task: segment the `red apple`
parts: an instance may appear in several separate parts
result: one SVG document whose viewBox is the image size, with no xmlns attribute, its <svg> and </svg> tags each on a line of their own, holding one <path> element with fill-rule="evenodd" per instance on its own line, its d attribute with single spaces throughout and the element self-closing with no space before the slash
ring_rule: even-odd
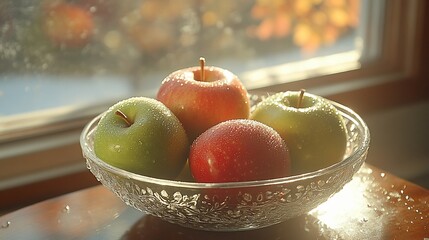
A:
<svg viewBox="0 0 429 240">
<path fill-rule="evenodd" d="M 201 66 L 188 68 L 176 71 L 167 76 L 163 81 L 157 95 L 157 99 L 166 105 L 179 119 L 182 123 L 187 133 L 190 140 L 194 140 L 202 133 L 211 127 L 221 122 L 233 119 L 248 119 L 250 112 L 250 108 L 248 94 L 245 88 L 237 76 L 227 70 L 221 68 L 204 66 L 204 59 L 201 59 Z"/>
<path fill-rule="evenodd" d="M 281 137 L 274 129 L 254 120 L 237 119 L 223 122 L 209 129 L 199 136 L 193 143 L 190 150 L 189 162 L 191 173 L 194 178 L 197 182 L 213 183 L 226 182 L 234 182 L 260 180 L 284 177 L 290 175 L 290 165 L 288 149 Z"/>
</svg>

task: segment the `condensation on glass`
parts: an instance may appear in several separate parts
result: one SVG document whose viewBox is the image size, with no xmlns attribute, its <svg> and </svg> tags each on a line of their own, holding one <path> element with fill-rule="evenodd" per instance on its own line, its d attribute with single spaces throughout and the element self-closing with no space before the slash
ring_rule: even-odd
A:
<svg viewBox="0 0 429 240">
<path fill-rule="evenodd" d="M 122 1 L 106 0 L 57 0 L 53 1 L 5 0 L 0 3 L 0 119 L 24 114 L 50 111 L 67 108 L 60 114 L 73 114 L 80 109 L 110 102 L 133 95 L 144 95 L 153 96 L 162 80 L 169 73 L 180 68 L 197 65 L 200 56 L 205 56 L 208 65 L 215 65 L 230 70 L 242 78 L 246 86 L 250 88 L 272 84 L 278 81 L 279 68 L 274 67 L 310 60 L 315 58 L 359 50 L 361 46 L 359 42 L 362 4 L 360 0 L 280 0 L 276 1 L 256 0 L 239 0 L 231 1 L 205 0 L 201 1 L 187 0 L 174 1 L 158 0 L 126 0 Z M 307 70 L 306 65 L 293 65 L 288 71 Z M 270 74 L 259 75 L 263 69 L 269 69 Z M 313 61 L 310 67 L 318 67 Z M 353 55 L 354 59 L 359 59 L 359 55 Z"/>
</svg>

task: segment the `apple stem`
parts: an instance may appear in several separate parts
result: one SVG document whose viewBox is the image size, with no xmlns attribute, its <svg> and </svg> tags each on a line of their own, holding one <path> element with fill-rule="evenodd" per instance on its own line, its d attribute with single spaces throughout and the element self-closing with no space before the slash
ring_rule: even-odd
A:
<svg viewBox="0 0 429 240">
<path fill-rule="evenodd" d="M 200 63 L 201 71 L 200 76 L 201 80 L 200 78 L 201 81 L 205 81 L 205 69 L 204 71 L 205 65 L 205 59 L 204 57 L 200 57 L 199 61 Z"/>
<path fill-rule="evenodd" d="M 303 98 L 305 93 L 305 89 L 301 89 L 300 92 L 300 93 L 298 101 L 297 108 L 300 108 L 302 104 Z"/>
<path fill-rule="evenodd" d="M 130 127 L 131 126 L 133 122 L 131 121 L 130 120 L 122 111 L 118 110 L 116 110 L 115 114 L 119 116 L 127 123 L 128 127 Z"/>
</svg>

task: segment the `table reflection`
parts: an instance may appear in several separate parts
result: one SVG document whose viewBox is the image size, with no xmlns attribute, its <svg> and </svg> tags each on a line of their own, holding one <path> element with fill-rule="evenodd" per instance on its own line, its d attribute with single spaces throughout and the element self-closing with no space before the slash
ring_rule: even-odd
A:
<svg viewBox="0 0 429 240">
<path fill-rule="evenodd" d="M 183 240 L 198 239 L 203 239 L 207 240 L 216 239 L 222 239 L 229 240 L 238 239 L 242 240 L 246 239 L 263 240 L 274 239 L 278 240 L 291 239 L 321 239 L 321 237 L 315 229 L 310 229 L 308 224 L 310 220 L 309 216 L 304 216 L 287 221 L 279 224 L 264 228 L 246 231 L 226 232 L 216 232 L 193 229 L 166 222 L 157 217 L 149 215 L 145 215 L 130 228 L 121 239 L 123 240 L 140 239 L 144 240 L 167 239 Z"/>
<path fill-rule="evenodd" d="M 254 230 L 231 232 L 214 232 L 192 229 L 167 222 L 127 206 L 111 192 L 100 186 L 70 194 L 43 202 L 0 217 L 0 239 L 85 239 L 89 240 L 108 239 L 145 239 L 149 240 L 166 239 L 227 239 L 282 240 L 291 239 L 429 239 L 429 191 L 412 184 L 394 176 L 364 165 L 344 188 L 325 202 L 307 214 L 269 227 Z"/>
<path fill-rule="evenodd" d="M 375 202 L 366 190 L 375 182 L 371 178 L 371 170 L 363 167 L 343 189 L 317 208 L 309 213 L 318 220 L 319 229 L 329 236 L 331 232 L 336 234 L 341 232 L 341 236 L 334 236 L 341 239 L 356 239 L 382 239 L 384 218 L 389 215 L 383 213 L 379 209 L 383 208 L 380 201 Z M 371 223 L 371 227 L 366 226 Z"/>
<path fill-rule="evenodd" d="M 394 239 L 393 232 L 402 232 L 406 235 L 407 232 L 416 231 L 422 231 L 418 227 L 428 222 L 429 214 L 426 202 L 423 204 L 424 208 L 420 209 L 421 203 L 414 200 L 419 195 L 407 190 L 407 185 L 401 182 L 401 185 L 397 185 L 383 172 L 375 172 L 370 168 L 364 165 L 344 188 L 324 203 L 320 205 L 309 213 L 313 217 L 318 219 L 316 228 L 323 232 L 325 236 L 329 238 L 334 237 L 330 234 L 335 233 L 335 237 L 341 239 Z M 429 237 L 429 228 L 426 235 Z"/>
<path fill-rule="evenodd" d="M 397 228 L 411 221 L 427 221 L 429 214 L 428 210 L 420 210 L 415 207 L 412 193 L 408 194 L 406 185 L 399 186 L 391 185 L 386 185 L 383 181 L 386 175 L 385 173 L 375 173 L 369 168 L 364 165 L 348 184 L 339 192 L 331 197 L 328 201 L 313 210 L 309 214 L 272 226 L 256 230 L 233 232 L 213 232 L 191 229 L 167 222 L 153 216 L 146 215 L 135 223 L 125 234 L 121 239 L 265 239 L 356 239 L 390 239 L 392 232 L 396 232 Z M 398 229 L 406 232 L 411 231 L 412 225 L 406 229 Z M 396 218 L 397 214 L 403 214 L 403 218 Z"/>
</svg>

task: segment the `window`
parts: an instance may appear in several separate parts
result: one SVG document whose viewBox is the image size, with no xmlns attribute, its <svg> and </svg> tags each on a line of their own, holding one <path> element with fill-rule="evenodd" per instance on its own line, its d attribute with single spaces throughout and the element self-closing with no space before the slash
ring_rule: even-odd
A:
<svg viewBox="0 0 429 240">
<path fill-rule="evenodd" d="M 239 75 L 249 89 L 268 86 L 281 82 L 289 82 L 323 74 L 356 68 L 361 55 L 364 31 L 359 17 L 361 0 L 291 1 L 225 1 L 220 4 L 216 1 L 207 1 L 197 4 L 189 0 L 175 2 L 152 0 L 139 1 L 127 1 L 119 3 L 112 1 L 97 1 L 90 5 L 87 1 L 31 3 L 27 1 L 10 1 L 3 4 L 3 35 L 1 49 L 1 73 L 2 98 L 1 113 L 8 121 L 11 130 L 11 123 L 19 123 L 13 131 L 18 130 L 26 117 L 34 116 L 31 127 L 46 123 L 52 124 L 52 118 L 61 121 L 92 113 L 80 111 L 98 104 L 105 105 L 118 99 L 133 95 L 145 95 L 154 96 L 162 79 L 173 70 L 195 65 L 199 56 L 205 56 L 209 64 L 225 67 Z M 46 122 L 47 114 L 52 115 Z M 8 104 L 13 99 L 14 105 Z"/>
<path fill-rule="evenodd" d="M 208 0 L 201 1 L 135 0 L 118 1 L 106 0 L 91 0 L 49 1 L 5 0 L 0 5 L 0 163 L 13 171 L 2 167 L 0 189 L 85 169 L 77 143 L 80 131 L 85 123 L 117 100 L 135 95 L 154 96 L 161 81 L 169 73 L 177 69 L 195 65 L 200 56 L 205 56 L 207 64 L 227 68 L 238 75 L 252 93 L 306 88 L 315 93 L 324 95 L 358 109 L 385 106 L 389 103 L 374 101 L 380 88 L 390 90 L 386 93 L 392 97 L 407 79 L 416 79 L 420 45 L 424 17 L 425 1 L 316 0 L 283 0 L 275 1 L 253 0 L 224 1 Z M 44 159 L 38 164 L 31 160 L 36 156 Z M 422 96 L 423 89 L 414 84 L 412 89 L 421 89 L 417 96 Z"/>
</svg>

